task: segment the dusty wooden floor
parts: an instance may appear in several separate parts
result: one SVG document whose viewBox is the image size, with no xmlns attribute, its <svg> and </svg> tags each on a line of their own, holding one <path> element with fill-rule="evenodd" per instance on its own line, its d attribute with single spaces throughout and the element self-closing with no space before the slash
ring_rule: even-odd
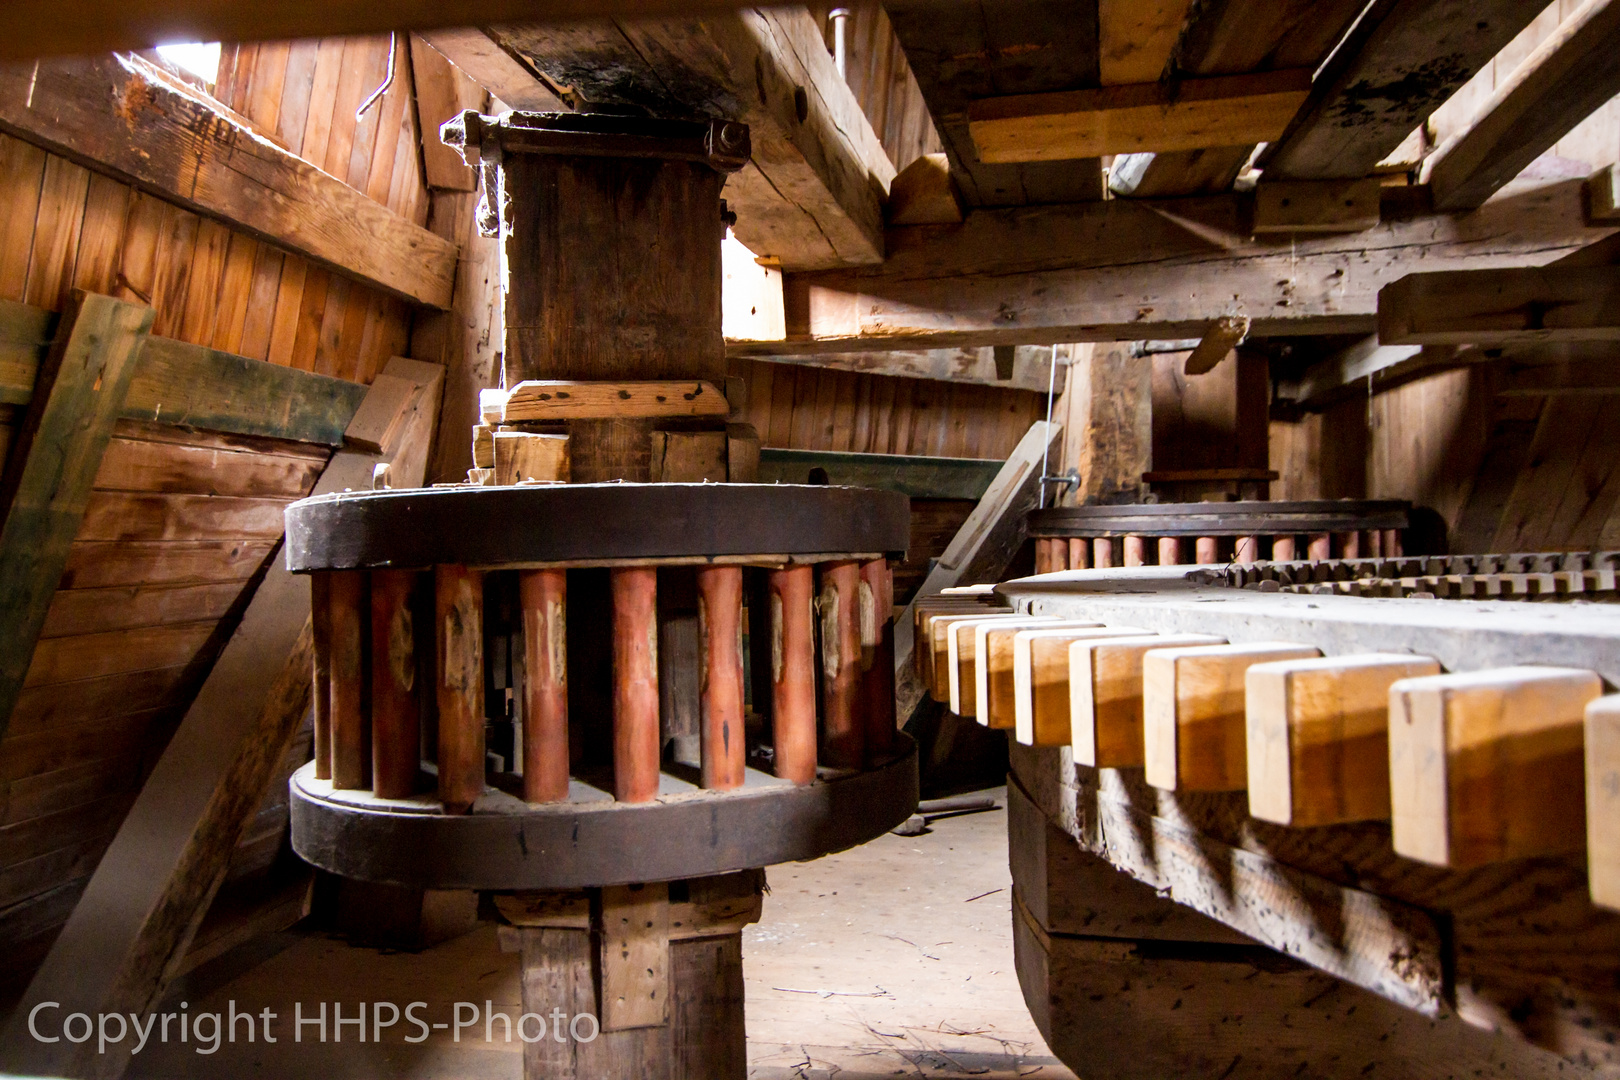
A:
<svg viewBox="0 0 1620 1080">
<path fill-rule="evenodd" d="M 1072 1075 L 1050 1056 L 1024 1006 L 1012 966 L 1005 810 L 936 822 L 932 833 L 910 838 L 888 835 L 870 845 L 819 861 L 771 868 L 764 918 L 745 936 L 750 1075 L 758 1080 L 962 1076 L 1072 1080 Z M 404 1021 L 361 1043 L 355 1025 L 345 1024 L 341 1042 L 320 1042 L 313 1026 L 299 1043 L 292 1036 L 295 1002 L 305 1018 L 341 1002 L 345 1019 L 353 1019 L 359 1001 L 426 1002 L 416 1014 L 431 1023 L 452 1021 L 457 1000 L 515 1015 L 519 1010 L 516 958 L 498 952 L 492 925 L 467 936 L 418 954 L 378 952 L 317 934 L 279 934 L 205 969 L 172 996 L 164 1011 L 212 1012 L 273 1010 L 277 1043 L 246 1042 L 246 1022 L 214 1053 L 198 1054 L 198 1043 L 149 1045 L 135 1059 L 130 1077 L 277 1078 L 395 1077 L 517 1080 L 520 1074 L 519 1044 L 502 1042 L 503 1024 L 494 1021 L 495 1042 L 485 1042 L 482 1022 L 454 1038 L 449 1023 L 417 1045 L 403 1041 L 416 1030 Z"/>
</svg>

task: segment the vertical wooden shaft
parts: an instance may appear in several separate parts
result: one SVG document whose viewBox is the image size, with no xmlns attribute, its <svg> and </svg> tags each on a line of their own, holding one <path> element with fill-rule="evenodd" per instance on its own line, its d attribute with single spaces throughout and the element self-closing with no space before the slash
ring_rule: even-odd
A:
<svg viewBox="0 0 1620 1080">
<path fill-rule="evenodd" d="M 1158 538 L 1158 553 L 1159 565 L 1181 565 L 1184 560 L 1181 537 L 1168 536 Z"/>
<path fill-rule="evenodd" d="M 1070 569 L 1085 569 L 1089 568 L 1088 550 L 1089 546 L 1086 540 L 1079 538 L 1072 538 L 1067 540 L 1068 556 L 1068 565 Z"/>
<path fill-rule="evenodd" d="M 1360 533 L 1355 531 L 1349 531 L 1338 534 L 1341 558 L 1352 559 L 1360 557 Z"/>
<path fill-rule="evenodd" d="M 330 571 L 319 571 L 311 574 L 311 603 L 313 667 L 312 711 L 315 778 L 325 780 L 331 779 L 330 694 L 331 637 L 330 632 Z"/>
<path fill-rule="evenodd" d="M 1037 575 L 1052 572 L 1052 542 L 1044 538 L 1036 538 L 1034 551 L 1035 561 L 1035 571 Z"/>
<path fill-rule="evenodd" d="M 1128 535 L 1123 538 L 1123 559 L 1125 567 L 1137 567 L 1146 564 L 1146 542 L 1143 536 L 1136 535 Z"/>
<path fill-rule="evenodd" d="M 561 569 L 520 571 L 519 586 L 525 639 L 524 764 L 524 800 L 535 803 L 566 801 L 569 789 L 568 696 L 566 630 L 566 571 Z"/>
<path fill-rule="evenodd" d="M 379 797 L 398 799 L 414 795 L 421 754 L 420 715 L 415 690 L 416 660 L 411 601 L 417 577 L 414 571 L 380 570 L 371 573 L 372 770 L 374 790 Z"/>
<path fill-rule="evenodd" d="M 813 611 L 813 568 L 806 565 L 784 568 L 770 573 L 771 641 L 774 759 L 776 775 L 800 785 L 811 783 L 815 778 L 817 757 Z"/>
<path fill-rule="evenodd" d="M 1307 558 L 1311 560 L 1326 560 L 1331 558 L 1331 533 L 1314 533 L 1309 535 L 1307 554 Z"/>
<path fill-rule="evenodd" d="M 1218 537 L 1198 537 L 1195 542 L 1195 560 L 1197 564 L 1204 565 L 1216 563 L 1218 559 Z"/>
<path fill-rule="evenodd" d="M 860 643 L 857 618 L 858 608 L 859 565 L 851 560 L 824 564 L 821 571 L 820 614 L 822 638 L 823 710 L 824 739 L 822 757 L 828 765 L 841 768 L 861 768 L 864 756 L 864 732 L 857 706 Z"/>
<path fill-rule="evenodd" d="M 1112 538 L 1101 537 L 1095 539 L 1093 543 L 1094 555 L 1093 564 L 1097 569 L 1110 568 L 1114 565 Z"/>
<path fill-rule="evenodd" d="M 746 758 L 742 642 L 742 569 L 737 566 L 710 566 L 697 570 L 701 655 L 701 786 L 707 789 L 729 790 L 743 785 Z"/>
<path fill-rule="evenodd" d="M 657 796 L 660 772 L 660 723 L 657 666 L 656 568 L 634 567 L 611 571 L 613 606 L 613 710 L 615 797 L 622 802 L 648 802 Z"/>
<path fill-rule="evenodd" d="M 329 594 L 330 630 L 330 713 L 331 777 L 334 789 L 353 790 L 367 788 L 369 753 L 363 704 L 363 638 L 365 631 L 366 576 L 364 571 L 339 571 L 331 573 Z"/>
<path fill-rule="evenodd" d="M 1246 563 L 1251 563 L 1259 560 L 1259 536 L 1246 536 L 1236 539 L 1234 561 Z"/>
<path fill-rule="evenodd" d="M 896 726 L 896 703 L 894 675 L 893 575 L 886 559 L 881 558 L 861 564 L 861 618 L 860 623 L 863 670 L 860 695 L 865 723 L 865 743 L 868 757 L 887 754 L 892 750 Z M 1068 542 L 1055 539 L 1054 544 L 1066 551 Z M 870 624 L 868 609 L 870 599 Z"/>
<path fill-rule="evenodd" d="M 457 565 L 435 566 L 436 693 L 439 711 L 437 756 L 439 797 L 447 814 L 466 813 L 483 791 L 485 771 L 485 736 L 482 619 L 482 573 Z"/>
<path fill-rule="evenodd" d="M 1294 561 L 1295 557 L 1295 537 L 1291 535 L 1273 537 L 1272 560 L 1280 562 Z"/>
<path fill-rule="evenodd" d="M 1402 546 L 1400 530 L 1383 530 L 1383 538 L 1382 542 L 1383 552 L 1383 557 L 1390 558 L 1400 557 L 1404 554 Z"/>
<path fill-rule="evenodd" d="M 1365 556 L 1379 558 L 1384 556 L 1383 545 L 1383 532 L 1379 530 L 1369 530 L 1364 535 Z"/>
</svg>

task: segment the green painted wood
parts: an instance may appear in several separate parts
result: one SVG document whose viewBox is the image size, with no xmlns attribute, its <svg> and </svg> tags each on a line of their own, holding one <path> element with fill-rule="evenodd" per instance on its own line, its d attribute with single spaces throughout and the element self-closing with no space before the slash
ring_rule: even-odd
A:
<svg viewBox="0 0 1620 1080">
<path fill-rule="evenodd" d="M 165 338 L 147 337 L 120 417 L 224 433 L 272 437 L 340 447 L 345 429 L 368 389 L 364 385 Z M 57 315 L 25 304 L 0 300 L 0 405 L 24 405 L 30 403 L 40 364 L 54 336 Z"/>
<path fill-rule="evenodd" d="M 39 366 L 37 383 L 0 480 L 0 617 L 0 736 L 4 733 L 31 662 L 34 647 L 65 566 L 70 545 L 79 530 L 98 468 L 125 400 L 154 317 L 153 310 L 97 294 L 75 293 L 61 319 L 61 331 Z"/>
<path fill-rule="evenodd" d="M 914 498 L 981 499 L 1004 462 L 984 459 L 915 456 L 762 448 L 760 455 L 759 483 L 807 483 L 813 470 L 822 469 L 831 485 L 864 487 L 900 492 Z"/>
</svg>

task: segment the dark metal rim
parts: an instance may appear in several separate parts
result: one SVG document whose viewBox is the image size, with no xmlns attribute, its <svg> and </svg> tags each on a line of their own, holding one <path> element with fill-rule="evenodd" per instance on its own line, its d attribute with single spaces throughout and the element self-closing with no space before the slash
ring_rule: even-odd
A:
<svg viewBox="0 0 1620 1080">
<path fill-rule="evenodd" d="M 873 552 L 903 558 L 910 537 L 909 499 L 900 493 L 854 488 L 803 485 L 614 483 L 540 486 L 466 487 L 333 494 L 294 502 L 286 509 L 286 564 L 291 571 L 427 567 L 443 563 L 482 567 L 554 565 L 619 565 L 626 561 L 754 557 L 762 561 L 812 555 L 825 559 Z"/>
<path fill-rule="evenodd" d="M 291 837 L 294 850 L 309 863 L 342 876 L 409 887 L 514 890 L 557 890 L 696 877 L 821 857 L 874 839 L 905 820 L 917 806 L 918 786 L 915 743 L 900 733 L 902 753 L 874 770 L 802 787 L 773 787 L 725 793 L 699 793 L 647 804 L 598 803 L 539 806 L 518 814 L 437 815 L 383 812 L 330 802 L 303 789 L 300 781 L 312 777 L 312 764 L 296 772 L 290 781 Z"/>
<path fill-rule="evenodd" d="M 1240 502 L 1110 505 L 1053 508 L 1030 513 L 1028 523 L 1031 534 L 1040 537 L 1100 537 L 1137 534 L 1169 536 L 1227 536 L 1296 534 L 1408 528 L 1410 503 L 1396 500 L 1324 500 L 1283 502 L 1247 501 Z"/>
</svg>

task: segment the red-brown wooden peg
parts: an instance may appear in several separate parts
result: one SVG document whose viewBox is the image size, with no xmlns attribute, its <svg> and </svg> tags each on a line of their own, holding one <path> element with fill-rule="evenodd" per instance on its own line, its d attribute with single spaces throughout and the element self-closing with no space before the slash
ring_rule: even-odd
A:
<svg viewBox="0 0 1620 1080">
<path fill-rule="evenodd" d="M 812 601 L 814 584 L 812 566 L 792 566 L 771 572 L 769 580 L 771 615 L 771 660 L 772 664 L 774 767 L 777 776 L 801 785 L 815 780 L 817 755 L 814 639 Z"/>
<path fill-rule="evenodd" d="M 896 725 L 896 704 L 894 676 L 893 575 L 886 558 L 864 562 L 860 569 L 860 624 L 862 655 L 861 701 L 865 725 L 865 746 L 868 757 L 887 754 L 892 750 Z M 1067 541 L 1055 540 L 1054 544 L 1067 548 Z"/>
<path fill-rule="evenodd" d="M 325 780 L 331 779 L 330 689 L 331 640 L 330 635 L 330 571 L 319 571 L 311 574 L 311 604 L 313 668 L 312 705 L 314 769 L 315 778 Z"/>
<path fill-rule="evenodd" d="M 523 719 L 524 799 L 533 803 L 565 801 L 568 797 L 570 770 L 568 727 L 566 620 L 566 571 L 559 568 L 520 571 L 519 583 L 525 645 L 525 695 Z"/>
<path fill-rule="evenodd" d="M 363 655 L 366 618 L 366 573 L 362 571 L 337 571 L 331 573 L 329 589 L 331 779 L 335 790 L 358 790 L 367 788 L 370 752 L 363 706 Z"/>
<path fill-rule="evenodd" d="M 860 648 L 857 617 L 858 607 L 859 565 L 851 561 L 841 561 L 821 565 L 820 617 L 822 636 L 823 720 L 824 735 L 822 759 L 833 767 L 856 769 L 862 766 L 864 755 L 864 727 L 858 715 L 858 695 Z"/>
<path fill-rule="evenodd" d="M 743 786 L 746 757 L 742 641 L 743 574 L 740 566 L 707 566 L 697 571 L 701 652 L 701 684 L 700 707 L 701 722 L 700 783 L 706 789 L 730 790 Z"/>
<path fill-rule="evenodd" d="M 378 570 L 371 573 L 372 772 L 374 793 L 383 798 L 400 799 L 414 795 L 421 753 L 420 715 L 415 690 L 416 661 L 411 602 L 417 576 L 412 570 Z"/>
<path fill-rule="evenodd" d="M 465 814 L 483 792 L 485 771 L 482 573 L 457 565 L 440 565 L 435 568 L 436 693 L 438 705 L 438 791 L 446 813 Z"/>
<path fill-rule="evenodd" d="M 657 797 L 660 774 L 660 721 L 657 665 L 656 568 L 633 567 L 612 570 L 613 622 L 613 709 L 615 796 L 621 802 L 647 802 Z"/>
</svg>

